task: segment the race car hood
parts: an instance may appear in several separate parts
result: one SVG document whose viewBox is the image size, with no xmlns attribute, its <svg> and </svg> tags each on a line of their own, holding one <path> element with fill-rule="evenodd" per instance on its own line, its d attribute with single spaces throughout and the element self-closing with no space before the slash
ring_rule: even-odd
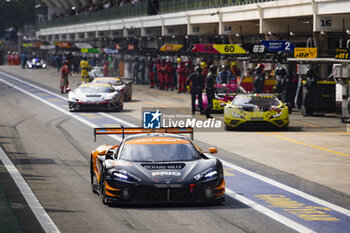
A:
<svg viewBox="0 0 350 233">
<path fill-rule="evenodd" d="M 192 161 L 161 162 L 148 162 L 134 163 L 128 162 L 126 165 L 124 162 L 114 161 L 114 167 L 110 169 L 112 173 L 115 171 L 120 172 L 128 176 L 128 175 L 136 177 L 144 184 L 185 184 L 196 183 L 203 179 L 207 173 L 216 170 L 217 161 L 214 157 L 213 159 L 203 159 Z"/>
<path fill-rule="evenodd" d="M 75 101 L 92 102 L 108 100 L 112 99 L 114 96 L 118 95 L 118 92 L 108 93 L 83 93 L 79 91 L 74 91 L 69 93 L 69 96 L 68 96 L 71 101 Z"/>
</svg>

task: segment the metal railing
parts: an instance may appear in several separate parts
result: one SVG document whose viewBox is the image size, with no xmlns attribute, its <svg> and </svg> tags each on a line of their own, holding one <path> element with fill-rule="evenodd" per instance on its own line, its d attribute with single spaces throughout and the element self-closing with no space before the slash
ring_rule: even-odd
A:
<svg viewBox="0 0 350 233">
<path fill-rule="evenodd" d="M 124 18 L 143 16 L 147 15 L 148 4 L 146 0 L 138 3 L 134 5 L 127 5 L 115 8 L 105 9 L 100 10 L 96 12 L 89 13 L 72 16 L 68 16 L 61 18 L 51 20 L 46 22 L 39 27 L 42 28 L 47 28 L 61 26 L 65 26 L 69 25 L 101 21 Z M 250 4 L 262 2 L 276 1 L 278 0 L 161 0 L 159 3 L 159 14 L 166 13 L 177 12 L 181 11 L 194 10 L 223 7 L 239 5 Z"/>
<path fill-rule="evenodd" d="M 87 23 L 92 22 L 109 20 L 116 19 L 133 17 L 147 15 L 147 2 L 141 2 L 134 5 L 127 5 L 115 8 L 103 9 L 95 12 L 87 13 L 83 13 L 79 15 L 70 16 L 66 16 L 62 18 L 55 19 L 48 21 L 40 26 L 42 28 L 47 28 L 51 27 L 64 26 L 76 24 Z"/>
<path fill-rule="evenodd" d="M 163 0 L 161 1 L 160 2 L 160 12 L 163 13 L 180 12 L 178 11 L 194 10 L 203 9 L 214 8 L 232 6 L 250 4 L 262 2 L 275 1 L 277 0 L 175 0 L 177 1 L 171 0 Z"/>
</svg>

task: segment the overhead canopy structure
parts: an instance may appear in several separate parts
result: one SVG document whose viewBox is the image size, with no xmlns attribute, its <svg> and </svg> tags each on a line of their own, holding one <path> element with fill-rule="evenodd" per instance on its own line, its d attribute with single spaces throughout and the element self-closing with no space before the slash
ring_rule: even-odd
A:
<svg viewBox="0 0 350 233">
<path fill-rule="evenodd" d="M 350 60 L 343 59 L 327 58 L 306 58 L 302 59 L 296 58 L 287 58 L 287 61 L 298 62 L 312 62 L 329 63 L 350 63 Z"/>
<path fill-rule="evenodd" d="M 90 44 L 86 43 L 75 43 L 74 46 L 80 49 L 84 49 L 85 48 L 90 49 L 88 48 L 93 48 Z"/>
</svg>

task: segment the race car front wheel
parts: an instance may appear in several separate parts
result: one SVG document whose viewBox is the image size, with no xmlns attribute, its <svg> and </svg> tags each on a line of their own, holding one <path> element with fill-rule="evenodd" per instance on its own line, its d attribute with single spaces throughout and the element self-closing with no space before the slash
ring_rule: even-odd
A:
<svg viewBox="0 0 350 233">
<path fill-rule="evenodd" d="M 91 184 L 91 188 L 93 193 L 98 193 L 95 188 L 97 183 L 97 179 L 93 170 L 93 167 L 92 160 L 91 158 L 90 165 L 90 172 Z"/>
<path fill-rule="evenodd" d="M 102 202 L 104 205 L 109 205 L 110 202 L 109 201 L 106 196 L 105 191 L 105 182 L 103 181 L 101 192 L 101 196 Z"/>
</svg>

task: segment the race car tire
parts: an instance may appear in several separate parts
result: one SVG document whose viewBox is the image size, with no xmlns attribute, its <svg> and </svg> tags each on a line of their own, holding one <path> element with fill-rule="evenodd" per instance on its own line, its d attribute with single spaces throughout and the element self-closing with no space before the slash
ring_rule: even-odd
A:
<svg viewBox="0 0 350 233">
<path fill-rule="evenodd" d="M 229 131 L 234 129 L 233 128 L 233 127 L 226 125 L 225 126 L 225 130 Z"/>
<path fill-rule="evenodd" d="M 94 182 L 95 178 L 97 180 L 95 175 L 93 171 L 92 158 L 90 161 L 90 172 L 91 184 L 91 188 L 93 193 L 98 193 L 95 188 L 95 184 Z"/>
<path fill-rule="evenodd" d="M 287 124 L 286 126 L 281 127 L 280 130 L 283 131 L 288 131 L 289 128 Z"/>
<path fill-rule="evenodd" d="M 105 205 L 109 205 L 110 203 L 110 202 L 107 198 L 105 194 L 105 182 L 103 181 L 101 189 L 101 195 L 102 203 Z"/>
</svg>

